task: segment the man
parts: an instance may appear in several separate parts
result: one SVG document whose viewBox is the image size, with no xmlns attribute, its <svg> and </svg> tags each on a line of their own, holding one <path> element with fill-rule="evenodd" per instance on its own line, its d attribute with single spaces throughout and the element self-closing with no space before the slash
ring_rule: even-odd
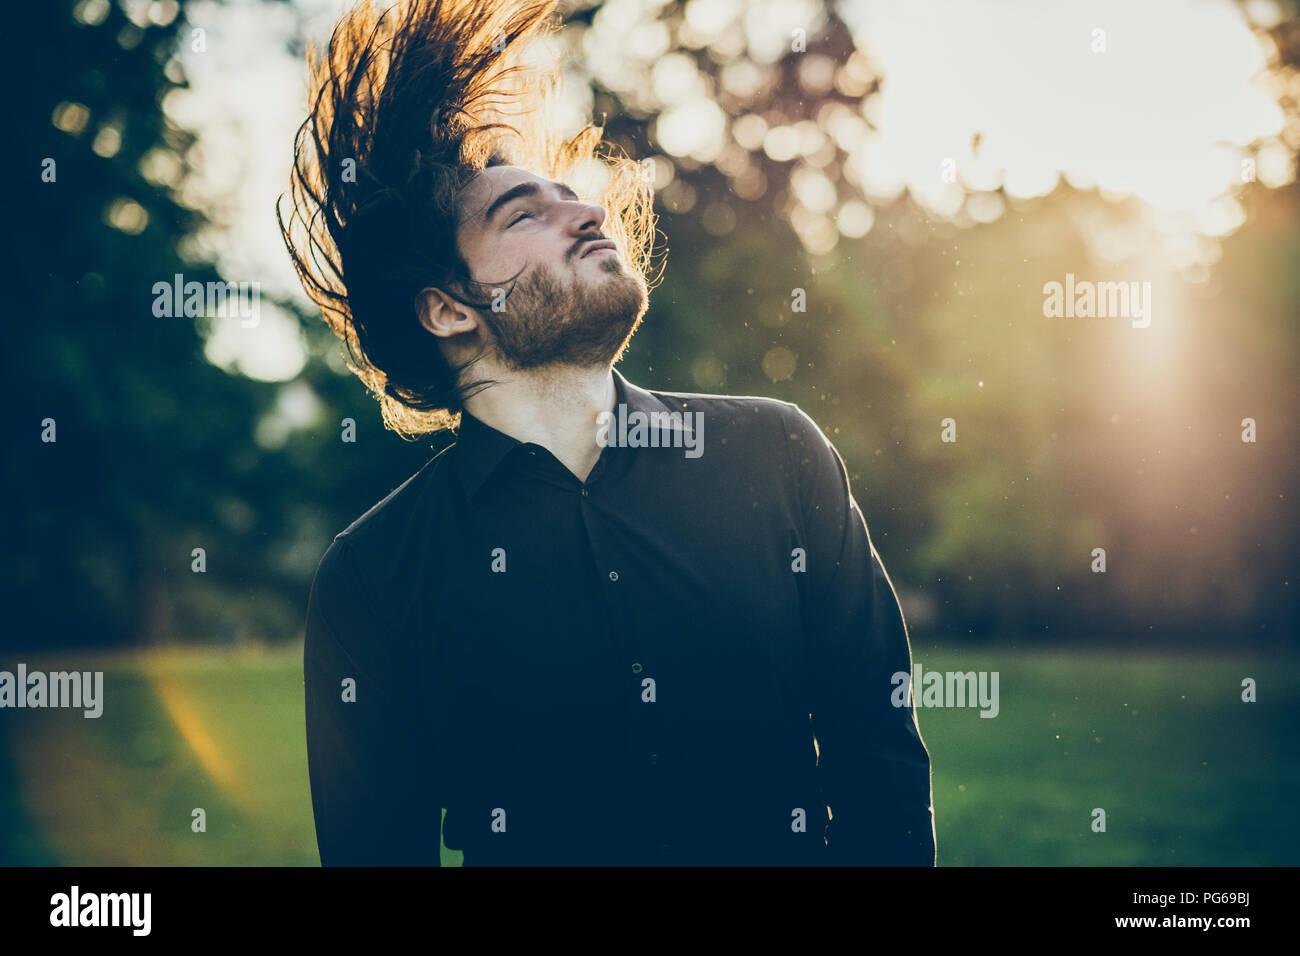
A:
<svg viewBox="0 0 1300 956">
<path fill-rule="evenodd" d="M 470 865 L 934 865 L 929 758 L 911 705 L 894 707 L 892 674 L 912 670 L 907 633 L 893 589 L 869 538 L 839 454 L 798 406 L 770 399 L 644 391 L 613 369 L 646 310 L 647 184 L 617 159 L 602 203 L 586 202 L 555 174 L 592 155 L 590 128 L 557 153 L 541 135 L 519 139 L 551 150 L 523 164 L 495 137 L 483 99 L 507 81 L 505 53 L 541 30 L 551 2 L 507 14 L 491 5 L 408 3 L 389 22 L 363 5 L 343 19 L 313 72 L 314 108 L 299 137 L 293 218 L 281 226 L 297 267 L 396 430 L 421 433 L 459 419 L 458 440 L 334 538 L 319 567 L 310 597 L 304 662 L 311 789 L 322 864 L 439 864 L 439 836 Z"/>
</svg>

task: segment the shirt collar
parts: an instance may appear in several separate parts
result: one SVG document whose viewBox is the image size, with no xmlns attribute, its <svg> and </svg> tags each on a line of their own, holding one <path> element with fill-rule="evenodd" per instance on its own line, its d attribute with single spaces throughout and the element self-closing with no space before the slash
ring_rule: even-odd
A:
<svg viewBox="0 0 1300 956">
<path fill-rule="evenodd" d="M 486 424 L 466 411 L 462 411 L 455 452 L 456 469 L 466 500 L 471 499 L 509 453 L 522 442 Z M 627 381 L 617 369 L 611 369 L 616 391 L 614 414 L 617 421 L 620 404 L 626 405 L 628 413 L 639 411 L 644 413 L 648 422 L 657 423 L 661 430 L 681 427 L 680 416 L 670 416 L 668 407 L 654 394 Z"/>
</svg>

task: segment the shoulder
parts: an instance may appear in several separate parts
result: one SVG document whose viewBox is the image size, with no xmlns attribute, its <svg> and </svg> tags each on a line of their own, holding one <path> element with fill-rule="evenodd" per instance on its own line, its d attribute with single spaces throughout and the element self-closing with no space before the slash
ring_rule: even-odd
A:
<svg viewBox="0 0 1300 956">
<path fill-rule="evenodd" d="M 717 435 L 721 432 L 780 440 L 789 429 L 790 421 L 803 414 L 796 404 L 769 397 L 748 395 L 732 395 L 647 389 L 649 393 L 672 413 L 702 415 L 705 425 Z"/>
<path fill-rule="evenodd" d="M 786 446 L 794 463 L 808 465 L 813 459 L 824 460 L 828 452 L 833 454 L 833 447 L 823 431 L 806 411 L 795 403 L 764 396 L 736 395 L 647 390 L 672 412 L 699 413 L 707 430 L 716 438 L 765 444 L 771 452 Z"/>
<path fill-rule="evenodd" d="M 437 527 L 445 512 L 451 507 L 450 454 L 455 445 L 446 448 L 335 535 L 320 562 L 316 574 L 316 588 L 323 580 L 333 584 L 362 582 L 367 590 L 380 591 L 393 577 L 392 571 L 408 560 L 414 543 L 421 542 L 425 551 L 429 542 L 418 533 L 418 528 Z"/>
<path fill-rule="evenodd" d="M 451 444 L 428 461 L 423 466 L 349 524 L 337 537 L 346 538 L 353 547 L 364 548 L 377 539 L 384 539 L 405 526 L 416 513 L 433 505 L 446 505 L 444 487 L 450 479 L 451 463 L 455 445 Z"/>
</svg>

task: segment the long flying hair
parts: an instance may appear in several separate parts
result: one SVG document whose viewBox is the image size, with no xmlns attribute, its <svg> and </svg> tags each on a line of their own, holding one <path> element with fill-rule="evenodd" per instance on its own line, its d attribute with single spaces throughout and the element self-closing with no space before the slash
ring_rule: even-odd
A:
<svg viewBox="0 0 1300 956">
<path fill-rule="evenodd" d="M 590 124 L 566 142 L 556 135 L 551 118 L 559 71 L 528 65 L 529 44 L 552 33 L 555 0 L 519 3 L 467 0 L 405 0 L 380 10 L 367 0 L 340 17 L 323 52 L 308 45 L 309 114 L 296 135 L 288 216 L 277 201 L 279 228 L 305 291 L 321 308 L 326 322 L 345 345 L 350 367 L 379 401 L 385 426 L 408 438 L 458 424 L 464 398 L 483 383 L 462 380 L 467 365 L 451 367 L 433 336 L 418 321 L 415 304 L 418 291 L 433 286 L 478 309 L 489 306 L 456 246 L 457 204 L 465 186 L 486 166 L 509 164 L 561 181 L 579 164 L 595 163 L 607 174 L 600 202 L 606 210 L 605 234 L 617 243 L 628 265 L 646 275 L 655 231 L 652 188 L 636 162 L 602 141 L 603 127 Z"/>
</svg>

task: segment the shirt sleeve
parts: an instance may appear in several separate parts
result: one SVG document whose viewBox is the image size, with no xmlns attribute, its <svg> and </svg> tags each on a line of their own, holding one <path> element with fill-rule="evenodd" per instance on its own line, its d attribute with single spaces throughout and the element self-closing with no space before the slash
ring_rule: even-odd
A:
<svg viewBox="0 0 1300 956">
<path fill-rule="evenodd" d="M 320 859 L 323 866 L 388 865 L 440 866 L 441 806 L 431 787 L 429 762 L 418 757 L 428 753 L 425 724 L 416 705 L 413 662 L 365 586 L 354 554 L 344 539 L 335 539 L 319 565 L 309 599 L 304 652 L 307 755 L 313 811 Z M 344 687 L 351 679 L 355 700 Z"/>
<path fill-rule="evenodd" d="M 829 865 L 936 865 L 930 756 L 920 735 L 910 691 L 900 707 L 896 673 L 911 674 L 910 640 L 899 603 L 851 490 L 844 462 L 836 449 L 807 414 L 793 405 L 786 415 L 788 444 L 797 481 L 807 571 L 799 575 L 805 636 L 805 685 L 818 751 L 817 774 L 832 817 L 827 832 Z"/>
</svg>

